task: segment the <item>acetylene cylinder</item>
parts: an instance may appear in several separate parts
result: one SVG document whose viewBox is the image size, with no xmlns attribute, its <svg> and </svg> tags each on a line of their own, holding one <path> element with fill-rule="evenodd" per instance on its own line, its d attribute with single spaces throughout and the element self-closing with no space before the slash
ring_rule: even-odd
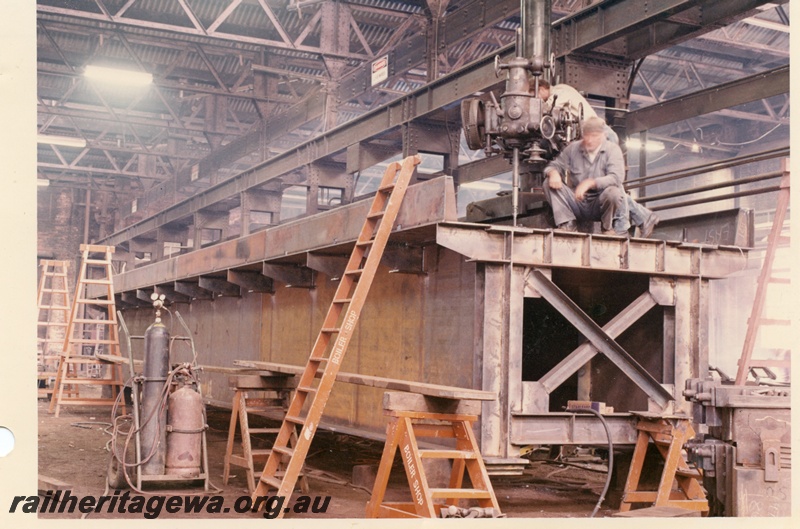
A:
<svg viewBox="0 0 800 529">
<path fill-rule="evenodd" d="M 166 458 L 166 471 L 168 475 L 176 475 L 184 477 L 198 477 L 201 471 L 202 441 L 202 433 L 205 427 L 204 408 L 200 394 L 187 386 L 183 386 L 172 393 L 169 398 L 168 409 L 168 432 Z"/>
<path fill-rule="evenodd" d="M 141 456 L 143 460 L 152 452 L 152 457 L 140 467 L 143 475 L 163 475 L 165 470 L 166 430 L 166 414 L 161 411 L 162 396 L 169 369 L 169 334 L 165 326 L 157 320 L 144 333 L 144 363 L 143 374 L 145 378 L 142 393 L 142 407 L 140 419 L 141 429 Z"/>
</svg>

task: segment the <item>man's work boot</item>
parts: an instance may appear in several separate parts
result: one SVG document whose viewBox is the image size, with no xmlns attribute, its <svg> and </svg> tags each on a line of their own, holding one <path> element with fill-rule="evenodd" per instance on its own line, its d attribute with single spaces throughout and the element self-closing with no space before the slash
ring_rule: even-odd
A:
<svg viewBox="0 0 800 529">
<path fill-rule="evenodd" d="M 651 213 L 648 217 L 643 224 L 641 228 L 641 238 L 649 238 L 660 221 L 660 219 L 655 213 Z"/>
<path fill-rule="evenodd" d="M 562 231 L 575 232 L 577 231 L 577 223 L 574 219 L 560 224 L 555 228 Z"/>
</svg>

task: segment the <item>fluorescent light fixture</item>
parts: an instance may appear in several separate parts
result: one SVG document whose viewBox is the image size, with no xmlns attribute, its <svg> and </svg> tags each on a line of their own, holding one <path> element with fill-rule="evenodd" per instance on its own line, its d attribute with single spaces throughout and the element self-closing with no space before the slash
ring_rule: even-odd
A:
<svg viewBox="0 0 800 529">
<path fill-rule="evenodd" d="M 645 150 L 649 152 L 659 152 L 665 150 L 665 145 L 661 142 L 651 141 L 647 141 L 645 145 Z M 630 149 L 641 149 L 641 141 L 637 138 L 628 138 L 626 141 L 626 146 Z"/>
<path fill-rule="evenodd" d="M 69 147 L 80 148 L 86 147 L 86 140 L 78 137 L 62 136 L 54 136 L 37 134 L 37 143 Z"/>
<path fill-rule="evenodd" d="M 94 65 L 87 65 L 84 69 L 84 75 L 88 78 L 100 82 L 111 84 L 133 86 L 145 86 L 151 84 L 153 80 L 152 74 L 145 72 L 128 70 L 116 68 L 111 68 Z"/>
<path fill-rule="evenodd" d="M 50 183 L 49 179 L 47 179 L 37 178 L 37 186 L 40 187 L 46 187 L 50 185 Z"/>
</svg>

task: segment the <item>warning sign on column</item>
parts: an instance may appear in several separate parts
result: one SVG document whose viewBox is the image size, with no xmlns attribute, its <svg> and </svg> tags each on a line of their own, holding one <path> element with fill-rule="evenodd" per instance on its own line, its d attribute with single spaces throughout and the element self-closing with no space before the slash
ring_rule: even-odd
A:
<svg viewBox="0 0 800 529">
<path fill-rule="evenodd" d="M 388 78 L 388 55 L 384 55 L 376 60 L 372 64 L 372 76 L 371 81 L 372 87 L 384 81 Z"/>
</svg>

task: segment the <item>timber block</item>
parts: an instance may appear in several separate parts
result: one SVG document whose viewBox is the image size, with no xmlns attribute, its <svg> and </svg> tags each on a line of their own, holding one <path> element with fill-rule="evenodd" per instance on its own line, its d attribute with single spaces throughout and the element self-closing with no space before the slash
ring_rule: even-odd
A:
<svg viewBox="0 0 800 529">
<path fill-rule="evenodd" d="M 383 403 L 384 410 L 389 411 L 408 411 L 430 413 L 449 414 L 472 415 L 480 415 L 481 411 L 481 402 L 477 400 L 456 399 L 437 397 L 432 397 L 414 393 L 388 391 L 384 392 Z"/>
</svg>

